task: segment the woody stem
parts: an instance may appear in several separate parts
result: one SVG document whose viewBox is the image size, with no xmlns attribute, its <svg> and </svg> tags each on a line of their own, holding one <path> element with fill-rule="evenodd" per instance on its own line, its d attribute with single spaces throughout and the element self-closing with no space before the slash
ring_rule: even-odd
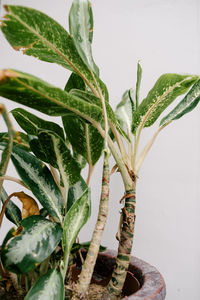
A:
<svg viewBox="0 0 200 300">
<path fill-rule="evenodd" d="M 122 210 L 122 225 L 119 239 L 118 254 L 116 260 L 116 267 L 115 267 L 110 281 L 107 288 L 109 292 L 111 300 L 117 299 L 121 294 L 122 290 L 126 277 L 129 264 L 132 247 L 134 234 L 135 220 L 135 209 L 136 201 L 135 192 L 135 188 L 132 190 L 127 190 L 126 193 L 127 197 L 125 199 L 125 204 Z"/>
<path fill-rule="evenodd" d="M 93 272 L 97 257 L 102 237 L 106 222 L 108 213 L 109 190 L 109 151 L 104 150 L 104 160 L 102 180 L 102 188 L 98 216 L 95 227 L 92 237 L 89 249 L 84 263 L 79 278 L 76 288 L 75 294 L 72 299 L 81 299 L 87 293 Z"/>
</svg>

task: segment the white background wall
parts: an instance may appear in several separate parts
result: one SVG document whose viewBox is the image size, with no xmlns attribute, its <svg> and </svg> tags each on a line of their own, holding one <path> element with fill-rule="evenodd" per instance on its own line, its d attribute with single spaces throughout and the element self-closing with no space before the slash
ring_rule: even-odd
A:
<svg viewBox="0 0 200 300">
<path fill-rule="evenodd" d="M 200 224 L 199 214 L 200 210 L 200 175 L 199 108 L 180 120 L 176 121 L 161 133 L 147 159 L 139 175 L 137 191 L 137 220 L 133 254 L 156 266 L 164 276 L 167 287 L 167 300 L 200 300 L 200 236 L 199 232 Z M 125 89 L 135 85 L 136 79 L 136 64 L 140 58 L 143 69 L 143 74 L 141 98 L 145 96 L 156 80 L 161 74 L 169 72 L 179 73 L 200 74 L 200 2 L 196 0 L 118 0 L 92 0 L 95 23 L 93 49 L 94 58 L 101 71 L 101 77 L 107 85 L 110 92 L 110 103 L 115 107 Z M 13 68 L 31 73 L 55 85 L 63 88 L 69 75 L 68 71 L 59 66 L 42 62 L 12 50 L 1 34 L 0 39 L 0 68 Z M 115 234 L 118 222 L 120 208 L 119 201 L 123 194 L 123 187 L 121 183 L 119 174 L 113 174 L 111 181 L 111 194 L 109 219 L 102 243 L 110 248 L 116 248 Z M 57 1 L 9 0 L 2 1 L 1 8 L 3 4 L 15 4 L 29 6 L 40 10 L 48 14 L 67 28 L 67 16 L 72 1 Z M 92 181 L 92 208 L 93 216 L 80 234 L 81 240 L 89 240 L 91 233 L 91 227 L 94 223 L 98 205 L 101 168 L 101 162 L 96 167 Z M 21 190 L 20 186 L 6 183 L 8 193 Z M 144 144 L 152 135 L 152 131 L 145 128 L 143 136 Z M 9 110 L 16 107 L 12 102 L 1 98 Z M 4 220 L 4 227 L 1 231 L 1 241 L 3 237 L 3 232 L 9 228 L 10 224 Z M 15 171 L 10 166 L 8 174 L 13 175 Z M 6 129 L 1 121 L 1 131 Z"/>
</svg>

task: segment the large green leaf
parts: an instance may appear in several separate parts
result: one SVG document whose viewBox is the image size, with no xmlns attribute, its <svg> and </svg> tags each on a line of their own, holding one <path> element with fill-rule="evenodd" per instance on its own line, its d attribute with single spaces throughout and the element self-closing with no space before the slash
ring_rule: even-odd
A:
<svg viewBox="0 0 200 300">
<path fill-rule="evenodd" d="M 63 139 L 58 136 L 58 135 L 51 131 L 40 131 L 38 135 L 38 140 L 40 144 L 40 146 L 46 159 L 43 161 L 45 161 L 51 164 L 51 165 L 59 170 L 61 177 L 65 187 L 71 186 L 72 185 L 76 183 L 80 178 L 80 173 L 81 169 L 80 166 L 75 160 L 72 156 L 71 153 Z"/>
<path fill-rule="evenodd" d="M 79 89 L 72 89 L 70 92 L 70 94 L 75 96 L 88 102 L 89 103 L 97 105 L 100 108 L 102 108 L 102 104 L 101 99 L 100 99 L 96 97 L 91 93 L 87 91 L 77 90 Z M 109 122 L 109 123 L 114 125 L 120 133 L 120 134 L 128 139 L 127 135 L 126 134 L 121 127 L 108 101 L 105 101 L 106 109 Z"/>
<path fill-rule="evenodd" d="M 51 215 L 61 222 L 62 222 L 63 205 L 63 201 L 61 193 L 58 187 L 55 182 L 51 173 L 47 167 L 39 160 L 31 154 L 17 147 L 13 147 L 12 160 L 15 167 L 19 175 L 25 184 L 30 188 L 32 192 L 42 205 L 49 213 Z"/>
<path fill-rule="evenodd" d="M 21 108 L 17 108 L 11 111 L 15 119 L 23 130 L 29 134 L 32 135 L 38 135 L 38 132 L 44 129 L 47 130 L 49 130 L 55 133 L 64 139 L 64 133 L 62 128 L 57 124 L 52 122 L 46 121 L 23 109 Z"/>
<path fill-rule="evenodd" d="M 187 75 L 171 74 L 163 74 L 157 81 L 154 86 L 150 91 L 147 96 L 141 103 L 138 108 L 133 114 L 132 132 L 135 132 L 138 126 L 144 121 L 144 126 L 142 127 L 147 127 L 152 125 L 157 119 L 164 110 L 180 95 L 186 93 L 190 86 L 198 80 L 198 76 Z"/>
<path fill-rule="evenodd" d="M 179 104 L 166 116 L 161 120 L 160 125 L 161 126 L 165 125 L 167 122 L 181 118 L 184 115 L 189 112 L 193 110 L 199 102 L 200 100 L 200 80 L 198 80 L 193 86 L 187 94 Z"/>
<path fill-rule="evenodd" d="M 95 121 L 99 122 L 102 118 L 102 109 L 96 105 L 87 102 L 47 83 L 34 76 L 20 72 L 16 71 L 8 70 L 3 70 L 0 74 L 0 96 L 2 96 L 9 99 L 37 110 L 51 116 L 58 116 L 65 115 L 71 112 L 79 115 L 87 120 L 91 122 Z"/>
<path fill-rule="evenodd" d="M 68 190 L 68 194 L 67 207 L 67 212 L 71 207 L 82 195 L 88 188 L 88 187 L 83 178 L 81 177 L 79 181 Z"/>
<path fill-rule="evenodd" d="M 25 133 L 17 131 L 18 132 L 15 132 L 13 139 L 13 143 L 14 145 L 19 147 L 25 150 L 30 151 L 29 141 L 29 137 Z M 1 133 L 0 134 L 0 145 L 6 146 L 5 145 L 7 144 L 8 140 L 8 134 L 7 132 L 3 132 Z"/>
<path fill-rule="evenodd" d="M 8 220 L 9 220 L 15 224 L 15 225 L 19 226 L 22 218 L 20 209 L 11 201 L 13 200 L 9 200 L 9 201 L 6 207 L 5 214 Z M 2 187 L 1 196 L 1 200 L 3 204 L 6 200 L 7 200 L 8 196 L 4 188 Z"/>
<path fill-rule="evenodd" d="M 102 136 L 99 133 L 96 128 L 89 124 L 85 122 L 82 118 L 78 118 L 73 114 L 69 114 L 62 117 L 62 119 L 65 130 L 66 135 L 72 146 L 74 151 L 81 155 L 93 166 L 98 160 L 100 158 L 104 143 Z M 99 102 L 100 100 L 89 93 L 84 92 L 85 87 L 82 83 L 81 79 L 76 74 L 72 74 L 69 79 L 66 85 L 65 90 L 69 92 L 70 94 L 74 95 L 83 101 L 87 101 L 89 103 L 94 104 L 99 106 Z M 90 95 L 87 97 L 88 93 Z"/>
<path fill-rule="evenodd" d="M 64 300 L 64 286 L 62 277 L 60 272 L 55 269 L 50 269 L 45 275 L 41 276 L 29 291 L 25 298 L 25 300 Z"/>
<path fill-rule="evenodd" d="M 89 189 L 86 189 L 79 199 L 73 204 L 67 213 L 64 220 L 63 232 L 62 243 L 63 250 L 66 256 L 69 255 L 70 251 L 75 240 L 80 230 L 87 221 L 90 216 L 91 207 L 90 200 L 90 193 Z"/>
<path fill-rule="evenodd" d="M 8 41 L 14 49 L 18 50 L 22 49 L 24 54 L 36 57 L 41 60 L 53 63 L 56 63 L 79 74 L 87 83 L 89 87 L 95 91 L 97 90 L 94 79 L 89 69 L 80 56 L 75 46 L 73 39 L 63 27 L 50 17 L 41 12 L 31 8 L 20 6 L 5 5 L 7 13 L 2 23 L 2 30 Z M 104 93 L 104 86 L 102 82 L 96 78 L 97 82 Z"/>
<path fill-rule="evenodd" d="M 98 75 L 99 75 L 99 72 L 98 68 L 95 64 L 92 55 L 92 51 L 91 46 L 93 35 L 93 17 L 91 3 L 87 0 L 74 0 L 71 7 L 69 17 L 69 24 L 70 34 L 72 35 L 76 48 L 84 63 Z"/>
<path fill-rule="evenodd" d="M 15 273 L 25 273 L 34 268 L 43 261 L 53 252 L 60 241 L 62 234 L 62 230 L 60 226 L 56 223 L 48 220 L 40 216 L 32 216 L 25 219 L 21 221 L 22 231 L 19 235 L 10 239 L 2 250 L 2 260 L 5 268 Z"/>
<path fill-rule="evenodd" d="M 79 118 L 75 118 L 75 116 L 71 115 L 67 115 L 62 118 L 65 131 L 66 134 L 75 151 L 83 156 L 87 161 L 93 165 L 97 162 L 101 155 L 104 144 L 104 140 L 103 139 L 99 133 L 96 128 L 95 128 L 90 124 L 85 122 L 83 119 Z"/>
</svg>

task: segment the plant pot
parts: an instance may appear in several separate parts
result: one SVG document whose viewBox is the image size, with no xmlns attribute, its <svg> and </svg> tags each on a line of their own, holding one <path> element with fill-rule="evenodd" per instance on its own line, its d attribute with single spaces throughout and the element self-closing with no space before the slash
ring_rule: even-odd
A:
<svg viewBox="0 0 200 300">
<path fill-rule="evenodd" d="M 165 283 L 162 275 L 158 272 L 156 268 L 141 260 L 135 257 L 131 257 L 130 263 L 127 276 L 123 290 L 124 300 L 161 300 L 165 299 L 166 291 Z M 107 285 L 111 277 L 114 265 L 115 265 L 115 258 L 118 252 L 110 250 L 100 253 L 98 256 L 97 262 L 95 266 L 92 282 L 93 283 L 103 286 Z M 77 267 L 72 270 L 72 280 L 75 281 L 77 280 L 80 273 L 81 267 L 81 261 L 79 256 L 76 263 Z M 14 294 L 11 293 L 13 299 L 24 299 L 24 297 L 21 298 L 16 296 L 15 291 Z M 82 255 L 84 259 L 86 255 L 86 251 L 82 251 Z M 8 297 L 7 297 L 4 299 L 12 299 Z"/>
<path fill-rule="evenodd" d="M 164 280 L 162 276 L 155 267 L 152 266 L 142 260 L 132 256 L 130 262 L 129 268 L 123 291 L 124 299 L 137 300 L 161 300 L 165 299 L 166 292 L 166 288 Z M 113 268 L 115 264 L 115 258 L 118 252 L 110 250 L 108 250 L 99 254 L 98 257 L 93 276 L 92 282 L 103 286 L 107 285 L 111 277 Z M 80 272 L 80 268 L 73 271 L 73 280 L 76 281 Z M 81 267 L 81 263 L 79 260 L 77 263 L 78 267 Z M 83 252 L 82 254 L 84 258 L 86 254 Z"/>
</svg>

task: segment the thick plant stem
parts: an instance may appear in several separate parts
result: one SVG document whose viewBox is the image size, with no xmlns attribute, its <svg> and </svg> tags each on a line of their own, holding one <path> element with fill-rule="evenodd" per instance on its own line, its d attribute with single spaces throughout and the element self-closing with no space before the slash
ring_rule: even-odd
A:
<svg viewBox="0 0 200 300">
<path fill-rule="evenodd" d="M 102 188 L 100 202 L 99 207 L 99 211 L 97 220 L 88 252 L 79 277 L 75 290 L 75 296 L 71 299 L 82 299 L 87 293 L 92 276 L 97 257 L 103 233 L 107 218 L 108 212 L 109 190 L 109 151 L 105 150 L 104 156 L 104 160 L 102 180 Z"/>
<path fill-rule="evenodd" d="M 107 287 L 110 295 L 110 299 L 114 300 L 120 297 L 126 276 L 129 264 L 132 247 L 133 239 L 134 235 L 135 219 L 135 209 L 136 201 L 135 192 L 135 188 L 132 190 L 126 190 L 125 204 L 122 210 L 122 225 L 119 239 L 118 254 L 116 260 L 116 266 L 113 272 L 112 277 Z"/>
</svg>

